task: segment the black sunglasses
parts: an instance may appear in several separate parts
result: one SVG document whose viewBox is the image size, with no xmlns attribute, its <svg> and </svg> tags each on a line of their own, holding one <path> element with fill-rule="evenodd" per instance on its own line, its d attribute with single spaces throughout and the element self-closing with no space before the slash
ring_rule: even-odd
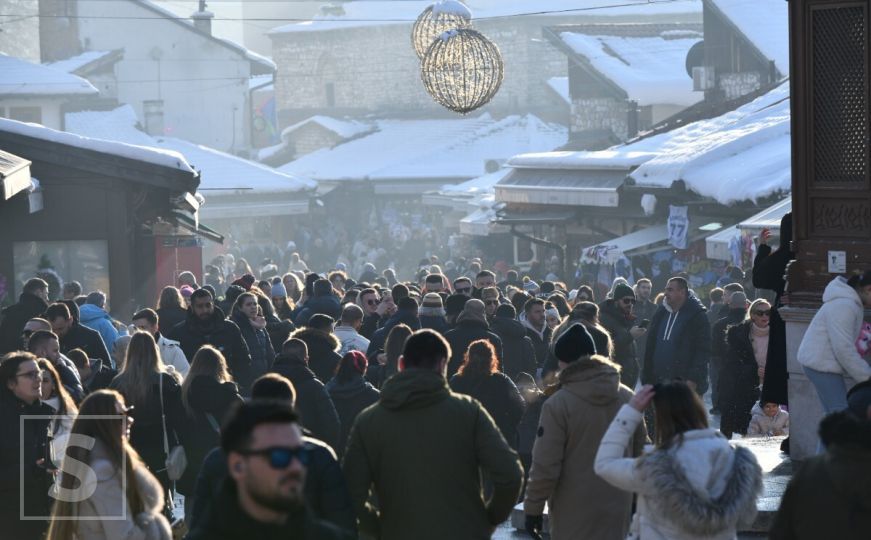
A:
<svg viewBox="0 0 871 540">
<path fill-rule="evenodd" d="M 771 310 L 758 310 L 753 312 L 754 315 L 761 316 L 770 316 L 771 312 Z"/>
<path fill-rule="evenodd" d="M 366 301 L 367 306 L 368 305 L 376 305 L 380 302 L 376 299 L 370 299 Z"/>
<path fill-rule="evenodd" d="M 636 300 L 629 297 L 625 297 L 620 300 L 622 303 L 629 304 L 635 304 L 636 302 Z"/>
<path fill-rule="evenodd" d="M 285 447 L 273 447 L 257 450 L 248 450 L 240 451 L 239 453 L 246 456 L 262 456 L 268 458 L 271 468 L 280 470 L 287 468 L 292 462 L 295 457 L 303 466 L 308 466 L 309 460 L 309 450 L 303 446 L 295 448 Z"/>
</svg>

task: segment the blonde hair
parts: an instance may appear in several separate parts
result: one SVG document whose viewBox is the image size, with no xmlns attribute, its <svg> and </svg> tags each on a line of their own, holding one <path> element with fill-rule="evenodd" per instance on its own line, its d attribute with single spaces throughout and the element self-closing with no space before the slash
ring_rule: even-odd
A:
<svg viewBox="0 0 871 540">
<path fill-rule="evenodd" d="M 131 337 L 122 371 L 115 378 L 112 383 L 112 388 L 117 389 L 131 405 L 140 406 L 147 398 L 150 393 L 153 375 L 167 371 L 162 361 L 159 349 L 152 335 L 147 332 L 137 331 Z"/>
<path fill-rule="evenodd" d="M 749 307 L 747 311 L 745 316 L 745 320 L 750 320 L 752 314 L 758 306 L 764 304 L 769 306 L 769 310 L 772 307 L 770 302 L 764 298 L 760 298 L 752 302 Z"/>
<path fill-rule="evenodd" d="M 225 358 L 219 350 L 210 345 L 204 345 L 194 354 L 189 371 L 181 387 L 181 400 L 189 416 L 194 417 L 195 413 L 189 402 L 189 397 L 190 387 L 195 378 L 201 376 L 209 377 L 221 383 L 229 382 L 233 380 L 228 370 Z"/>
</svg>

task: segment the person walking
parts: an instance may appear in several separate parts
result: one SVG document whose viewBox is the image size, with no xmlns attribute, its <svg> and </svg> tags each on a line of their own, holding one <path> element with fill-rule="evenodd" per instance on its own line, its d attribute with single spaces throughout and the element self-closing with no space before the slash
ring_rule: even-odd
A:
<svg viewBox="0 0 871 540">
<path fill-rule="evenodd" d="M 339 353 L 342 344 L 333 332 L 333 325 L 335 321 L 326 315 L 316 314 L 309 321 L 308 325 L 293 332 L 290 337 L 306 342 L 309 360 L 308 366 L 322 383 L 326 383 L 333 377 L 342 357 Z"/>
<path fill-rule="evenodd" d="M 79 307 L 74 301 L 62 301 L 50 305 L 46 310 L 44 316 L 51 326 L 52 331 L 59 337 L 60 352 L 65 353 L 75 348 L 79 348 L 85 351 L 90 358 L 98 358 L 109 364 L 111 358 L 102 338 L 98 332 L 80 324 L 79 319 Z"/>
<path fill-rule="evenodd" d="M 534 347 L 532 341 L 527 335 L 525 326 L 516 319 L 516 311 L 511 304 L 500 305 L 496 310 L 495 315 L 490 325 L 490 331 L 497 335 L 502 341 L 503 351 L 501 370 L 510 378 L 515 381 L 520 373 L 526 373 L 534 377 L 537 373 L 537 366 Z"/>
<path fill-rule="evenodd" d="M 190 367 L 188 360 L 180 346 L 179 342 L 169 339 L 162 334 L 160 330 L 160 320 L 158 314 L 150 308 L 146 308 L 137 312 L 133 315 L 132 322 L 136 329 L 150 333 L 154 338 L 160 350 L 162 360 L 166 366 L 170 366 L 184 378 L 186 377 Z"/>
<path fill-rule="evenodd" d="M 37 363 L 41 371 L 41 401 L 52 408 L 53 412 L 52 418 L 49 423 L 48 434 L 49 434 L 48 447 L 51 462 L 55 468 L 60 466 L 64 456 L 74 419 L 77 413 L 77 408 L 72 398 L 61 382 L 58 372 L 50 361 L 40 358 Z"/>
<path fill-rule="evenodd" d="M 442 296 L 435 292 L 431 292 L 424 295 L 420 306 L 418 312 L 421 328 L 429 328 L 443 335 L 450 329 L 446 318 L 446 314 L 443 303 Z"/>
<path fill-rule="evenodd" d="M 748 304 L 746 296 L 743 292 L 735 292 L 731 294 L 726 315 L 715 322 L 712 327 L 711 361 L 709 378 L 711 386 L 712 409 L 708 412 L 712 414 L 722 414 L 722 391 L 728 392 L 732 390 L 726 386 L 730 383 L 721 383 L 722 372 L 726 369 L 725 363 L 729 360 L 729 346 L 727 342 L 727 330 L 732 326 L 740 324 L 746 321 L 748 317 Z M 735 381 L 734 373 L 728 377 L 731 381 Z M 730 368 L 733 372 L 736 366 L 732 365 Z"/>
<path fill-rule="evenodd" d="M 847 409 L 845 376 L 862 383 L 871 377 L 871 366 L 858 352 L 856 346 L 864 320 L 864 309 L 871 306 L 871 270 L 859 275 L 853 275 L 848 279 L 838 276 L 827 285 L 823 294 L 823 304 L 814 316 L 798 349 L 797 360 L 816 390 L 824 412 L 828 414 Z"/>
<path fill-rule="evenodd" d="M 470 344 L 464 356 L 464 360 L 457 373 L 449 380 L 449 386 L 453 392 L 470 396 L 481 403 L 493 419 L 505 439 L 514 450 L 518 449 L 518 426 L 525 408 L 525 402 L 514 382 L 506 375 L 499 371 L 499 362 L 492 344 L 486 340 L 477 340 Z"/>
<path fill-rule="evenodd" d="M 451 352 L 448 343 L 437 333 L 427 329 L 417 331 L 406 341 L 399 372 L 384 384 L 379 402 L 360 413 L 352 429 L 343 465 L 351 495 L 356 507 L 361 531 L 386 540 L 442 540 L 448 538 L 481 539 L 490 538 L 496 526 L 507 518 L 520 493 L 522 470 L 516 454 L 505 441 L 492 419 L 476 400 L 450 392 L 445 375 Z M 480 475 L 482 469 L 493 484 L 493 495 L 487 502 L 482 497 Z M 378 511 L 369 503 L 372 491 L 378 495 Z"/>
<path fill-rule="evenodd" d="M 413 332 L 411 328 L 404 324 L 400 324 L 393 327 L 387 337 L 384 348 L 384 352 L 376 355 L 376 363 L 369 363 L 366 375 L 367 380 L 371 382 L 376 388 L 381 389 L 387 379 L 396 374 L 399 370 L 399 359 L 402 353 L 406 341 Z"/>
<path fill-rule="evenodd" d="M 621 382 L 630 388 L 635 388 L 640 370 L 636 354 L 636 340 L 645 334 L 646 330 L 637 326 L 633 309 L 636 302 L 635 292 L 629 285 L 621 283 L 615 286 L 612 298 L 605 301 L 600 305 L 600 317 L 601 325 L 608 331 L 614 345 L 613 360 L 621 366 Z"/>
<path fill-rule="evenodd" d="M 341 432 L 338 444 L 335 449 L 340 461 L 343 456 L 349 435 L 355 419 L 362 410 L 378 401 L 380 393 L 373 385 L 364 379 L 368 363 L 365 354 L 359 351 L 350 351 L 344 355 L 338 367 L 335 375 L 325 387 L 337 411 L 341 426 Z"/>
<path fill-rule="evenodd" d="M 355 304 L 349 303 L 344 306 L 339 323 L 335 328 L 333 332 L 336 338 L 340 341 L 341 345 L 339 353 L 343 356 L 349 352 L 355 350 L 366 353 L 370 344 L 370 340 L 361 335 L 359 332 L 362 327 L 364 317 L 363 310 Z"/>
<path fill-rule="evenodd" d="M 523 305 L 523 313 L 521 316 L 521 321 L 527 329 L 527 334 L 532 341 L 536 354 L 536 360 L 539 367 L 543 368 L 546 361 L 548 352 L 551 342 L 553 331 L 546 323 L 545 316 L 545 304 L 543 300 L 538 298 L 532 298 Z"/>
<path fill-rule="evenodd" d="M 552 540 L 589 538 L 623 540 L 629 528 L 633 496 L 613 487 L 593 473 L 592 466 L 601 438 L 621 406 L 630 400 L 633 392 L 620 382 L 620 367 L 604 356 L 597 355 L 594 341 L 583 325 L 575 323 L 553 345 L 559 364 L 559 389 L 543 403 L 537 436 L 532 453 L 532 462 L 524 503 L 527 531 L 534 535 L 541 532 L 544 505 L 548 503 Z M 643 427 L 640 423 L 633 429 L 632 440 L 621 449 L 620 457 L 639 456 L 646 438 Z M 578 501 L 586 501 L 582 507 Z"/>
<path fill-rule="evenodd" d="M 156 310 L 157 316 L 162 322 L 166 333 L 171 333 L 174 327 L 187 319 L 188 312 L 185 301 L 178 289 L 173 286 L 166 286 L 162 290 L 157 303 Z"/>
<path fill-rule="evenodd" d="M 275 356 L 270 337 L 266 329 L 267 323 L 258 304 L 257 296 L 249 291 L 238 296 L 233 306 L 230 319 L 237 325 L 246 344 L 251 357 L 251 363 L 249 377 L 253 380 L 267 372 L 270 368 Z"/>
<path fill-rule="evenodd" d="M 448 367 L 447 377 L 452 377 L 458 370 L 464 359 L 465 352 L 472 342 L 483 339 L 488 341 L 495 347 L 497 358 L 501 359 L 503 354 L 501 338 L 489 330 L 489 325 L 486 319 L 484 303 L 480 300 L 472 298 L 466 302 L 463 310 L 457 318 L 455 327 L 443 335 L 451 347 L 452 355 Z"/>
<path fill-rule="evenodd" d="M 765 370 L 770 328 L 769 324 L 772 307 L 766 299 L 758 299 L 751 304 L 745 322 L 729 327 L 727 331 L 727 352 L 721 373 L 720 390 L 720 399 L 721 419 L 720 430 L 727 439 L 731 439 L 733 433 L 747 434 L 747 430 L 751 417 L 751 410 L 759 398 Z M 733 299 L 738 295 L 744 293 L 735 293 Z"/>
<path fill-rule="evenodd" d="M 107 350 L 111 350 L 115 341 L 120 335 L 115 325 L 113 320 L 106 310 L 106 294 L 101 291 L 95 291 L 88 294 L 84 303 L 80 308 L 80 321 L 82 325 L 98 332 L 102 339 Z"/>
<path fill-rule="evenodd" d="M 642 387 L 629 403 L 622 406 L 599 444 L 594 464 L 595 473 L 613 486 L 638 496 L 637 511 L 628 537 L 649 540 L 726 540 L 735 538 L 739 522 L 749 524 L 756 515 L 756 500 L 762 489 L 762 471 L 752 451 L 740 446 L 732 447 L 722 435 L 708 426 L 706 410 L 696 391 L 686 382 L 676 381 Z M 652 402 L 655 408 L 655 450 L 638 458 L 625 457 L 627 447 L 643 421 L 643 412 Z"/>
<path fill-rule="evenodd" d="M 128 416 L 129 409 L 120 393 L 103 389 L 92 393 L 83 401 L 79 416 L 72 427 L 72 435 L 94 442 L 92 446 L 74 445 L 69 448 L 69 457 L 89 467 L 94 476 L 85 479 L 69 473 L 74 469 L 65 466 L 60 476 L 60 489 L 73 490 L 83 481 L 93 490 L 92 495 L 82 500 L 75 498 L 61 498 L 55 502 L 47 540 L 113 540 L 123 538 L 134 538 L 144 540 L 172 540 L 170 525 L 163 515 L 164 499 L 160 483 L 148 470 L 128 441 L 131 421 Z"/>
<path fill-rule="evenodd" d="M 20 339 L 25 325 L 32 318 L 41 316 L 48 306 L 48 283 L 39 278 L 31 278 L 25 283 L 17 303 L 2 309 L 2 319 L 0 319 L 0 354 L 21 349 Z"/>
</svg>

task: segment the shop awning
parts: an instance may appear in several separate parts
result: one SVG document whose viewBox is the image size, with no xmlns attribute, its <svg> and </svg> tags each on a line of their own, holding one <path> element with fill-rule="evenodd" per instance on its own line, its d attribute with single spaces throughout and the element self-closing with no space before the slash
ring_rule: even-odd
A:
<svg viewBox="0 0 871 540">
<path fill-rule="evenodd" d="M 774 237 L 779 236 L 780 223 L 783 216 L 792 210 L 791 198 L 787 198 L 744 220 L 734 226 L 728 227 L 706 238 L 706 255 L 710 259 L 733 261 L 733 257 L 730 248 L 733 242 L 739 241 L 743 235 L 757 236 L 765 228 L 771 229 Z"/>
<path fill-rule="evenodd" d="M 508 227 L 494 223 L 494 211 L 487 209 L 477 209 L 459 221 L 459 229 L 460 233 L 472 236 L 487 236 L 493 233 L 499 233 L 508 232 Z"/>
<path fill-rule="evenodd" d="M 172 217 L 176 225 L 197 235 L 220 244 L 224 242 L 224 236 L 220 233 L 204 225 L 200 222 L 189 215 L 179 212 L 173 212 Z"/>
<path fill-rule="evenodd" d="M 516 211 L 504 210 L 499 212 L 494 222 L 500 225 L 552 225 L 567 224 L 577 219 L 575 212 L 564 211 L 550 212 L 536 212 L 524 213 Z"/>
<path fill-rule="evenodd" d="M 733 241 L 737 241 L 741 236 L 741 231 L 738 225 L 734 225 L 725 228 L 717 232 L 706 238 L 706 255 L 708 259 L 732 261 L 733 257 L 731 256 L 730 245 Z"/>
<path fill-rule="evenodd" d="M 623 185 L 628 173 L 626 169 L 596 169 L 582 170 L 560 169 L 515 169 L 512 173 L 498 182 L 495 187 L 496 199 L 501 202 L 513 203 L 570 206 L 618 207 L 619 203 L 618 188 Z"/>
<path fill-rule="evenodd" d="M 211 196 L 199 211 L 199 217 L 206 219 L 240 219 L 256 217 L 264 217 L 298 215 L 308 214 L 309 208 L 309 199 L 305 199 L 251 202 L 239 202 L 223 201 Z"/>
<path fill-rule="evenodd" d="M 581 259 L 582 263 L 603 263 L 615 264 L 623 255 L 630 255 L 632 251 L 652 246 L 668 239 L 667 225 L 663 224 L 650 227 L 583 249 Z"/>
<path fill-rule="evenodd" d="M 3 200 L 7 200 L 20 192 L 27 190 L 31 188 L 30 161 L 13 154 L 0 150 L 0 182 L 2 189 Z"/>
</svg>

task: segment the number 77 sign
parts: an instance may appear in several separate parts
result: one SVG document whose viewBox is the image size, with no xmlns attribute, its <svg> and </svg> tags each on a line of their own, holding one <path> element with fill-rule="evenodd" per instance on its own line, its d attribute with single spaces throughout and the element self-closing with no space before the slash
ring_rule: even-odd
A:
<svg viewBox="0 0 871 540">
<path fill-rule="evenodd" d="M 670 211 L 667 223 L 668 239 L 670 245 L 677 249 L 686 249 L 689 225 L 689 220 L 687 214 L 688 207 L 684 206 L 674 206 L 670 205 Z"/>
</svg>

